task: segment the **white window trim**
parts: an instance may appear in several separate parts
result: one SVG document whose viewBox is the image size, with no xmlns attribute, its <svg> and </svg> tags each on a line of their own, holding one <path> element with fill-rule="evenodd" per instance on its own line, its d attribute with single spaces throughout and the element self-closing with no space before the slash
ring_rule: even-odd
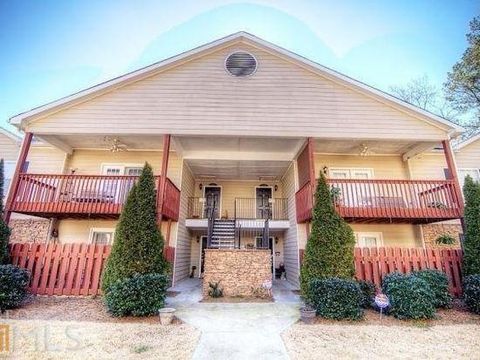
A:
<svg viewBox="0 0 480 360">
<path fill-rule="evenodd" d="M 91 229 L 90 227 L 89 238 L 89 243 L 92 244 L 93 244 L 93 237 L 94 233 L 112 233 L 113 238 L 112 239 L 112 245 L 115 237 L 115 228 L 104 228 L 92 227 Z"/>
<path fill-rule="evenodd" d="M 356 247 L 365 247 L 364 244 L 360 244 L 360 238 L 363 237 L 373 237 L 377 238 L 377 248 L 380 247 L 384 247 L 383 234 L 382 232 L 354 232 L 356 240 L 355 248 Z"/>
<path fill-rule="evenodd" d="M 143 168 L 144 164 L 134 163 L 101 163 L 100 167 L 100 171 L 102 175 L 106 175 L 105 170 L 106 168 L 111 167 L 121 167 L 122 169 L 122 174 L 120 175 L 125 175 L 125 169 L 127 168 L 134 167 Z"/>
<path fill-rule="evenodd" d="M 374 178 L 374 170 L 373 168 L 359 167 L 329 167 L 328 170 L 328 174 L 330 177 L 331 172 L 338 171 L 349 171 L 350 173 L 353 171 L 367 171 L 369 172 L 368 177 L 368 179 Z"/>
</svg>

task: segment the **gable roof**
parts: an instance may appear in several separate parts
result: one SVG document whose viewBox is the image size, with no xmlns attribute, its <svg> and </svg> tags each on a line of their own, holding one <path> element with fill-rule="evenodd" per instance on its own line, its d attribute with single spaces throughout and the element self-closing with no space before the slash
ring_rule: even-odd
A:
<svg viewBox="0 0 480 360">
<path fill-rule="evenodd" d="M 401 100 L 391 95 L 303 57 L 266 41 L 246 32 L 238 32 L 156 63 L 99 84 L 65 97 L 17 115 L 10 118 L 10 123 L 22 129 L 30 122 L 44 117 L 61 110 L 67 108 L 126 85 L 140 80 L 166 68 L 170 68 L 238 42 L 243 42 L 261 48 L 322 76 L 330 80 L 362 93 L 392 107 L 448 132 L 451 137 L 455 137 L 464 131 L 462 127 L 438 116 Z"/>
<path fill-rule="evenodd" d="M 18 136 L 13 133 L 2 127 L 0 127 L 0 134 L 2 134 L 6 136 L 16 142 L 19 143 L 21 142 L 21 137 Z"/>
<path fill-rule="evenodd" d="M 459 143 L 457 147 L 457 151 L 459 151 L 463 148 L 479 140 L 480 140 L 480 133 L 478 134 L 473 136 Z"/>
</svg>

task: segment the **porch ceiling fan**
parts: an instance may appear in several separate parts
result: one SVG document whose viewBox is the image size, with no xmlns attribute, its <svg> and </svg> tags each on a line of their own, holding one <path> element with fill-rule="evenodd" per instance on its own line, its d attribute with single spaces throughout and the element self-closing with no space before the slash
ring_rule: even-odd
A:
<svg viewBox="0 0 480 360">
<path fill-rule="evenodd" d="M 111 152 L 117 152 L 128 151 L 127 145 L 123 143 L 117 138 L 116 137 L 112 138 L 108 136 L 105 136 L 104 138 L 104 142 L 106 142 L 108 144 L 110 153 Z"/>
<path fill-rule="evenodd" d="M 371 150 L 371 148 L 365 143 L 361 143 L 359 147 L 359 155 L 363 157 L 369 156 L 374 154 L 375 152 Z"/>
</svg>

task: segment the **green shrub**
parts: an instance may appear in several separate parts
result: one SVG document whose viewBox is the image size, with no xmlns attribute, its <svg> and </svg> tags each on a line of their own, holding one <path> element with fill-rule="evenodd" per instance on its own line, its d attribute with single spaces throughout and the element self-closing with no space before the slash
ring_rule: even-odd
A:
<svg viewBox="0 0 480 360">
<path fill-rule="evenodd" d="M 470 275 L 480 274 L 480 185 L 478 182 L 474 182 L 470 176 L 466 176 L 463 189 L 465 200 L 464 220 L 466 229 L 463 246 L 464 253 L 463 258 L 463 274 L 467 276 Z"/>
<path fill-rule="evenodd" d="M 463 295 L 465 303 L 469 310 L 474 313 L 480 314 L 480 275 L 469 275 L 464 278 L 463 285 Z"/>
<path fill-rule="evenodd" d="M 137 184 L 132 187 L 116 228 L 114 241 L 102 277 L 102 289 L 105 293 L 109 286 L 119 280 L 129 278 L 136 274 L 163 274 L 167 272 L 168 266 L 163 257 L 163 250 L 164 240 L 157 226 L 156 209 L 156 198 L 155 181 L 151 166 L 146 163 Z"/>
<path fill-rule="evenodd" d="M 417 271 L 411 274 L 427 282 L 435 297 L 434 306 L 438 308 L 440 307 L 447 308 L 451 306 L 452 297 L 449 292 L 449 285 L 448 278 L 445 273 L 441 271 L 429 269 Z"/>
<path fill-rule="evenodd" d="M 355 272 L 353 257 L 355 241 L 353 231 L 343 218 L 338 215 L 332 202 L 331 192 L 322 171 L 320 175 L 315 195 L 315 202 L 313 211 L 312 228 L 306 246 L 304 258 L 301 269 L 300 279 L 302 294 L 304 296 L 308 296 L 308 286 L 313 279 L 339 278 L 352 279 Z"/>
<path fill-rule="evenodd" d="M 115 316 L 126 316 L 130 315 L 137 316 L 144 316 L 156 314 L 158 310 L 164 307 L 166 292 L 168 285 L 168 277 L 161 274 L 149 274 L 143 275 L 137 274 L 130 278 L 121 280 L 110 285 L 107 292 L 104 295 L 104 301 L 109 312 Z"/>
<path fill-rule="evenodd" d="M 11 233 L 9 228 L 3 219 L 4 209 L 3 205 L 4 183 L 4 160 L 0 158 L 0 264 L 8 264 L 9 260 L 8 244 L 9 240 L 10 234 Z"/>
<path fill-rule="evenodd" d="M 376 289 L 375 284 L 369 281 L 361 280 L 357 280 L 357 282 L 362 292 L 362 307 L 365 308 L 369 308 L 373 307 L 374 303 L 374 299 L 376 294 Z"/>
<path fill-rule="evenodd" d="M 210 297 L 215 298 L 223 297 L 223 290 L 224 289 L 220 288 L 220 282 L 209 282 L 209 287 L 208 294 Z"/>
<path fill-rule="evenodd" d="M 400 319 L 424 319 L 433 318 L 435 314 L 435 296 L 433 292 L 426 281 L 412 275 L 406 275 L 398 273 L 393 273 L 384 277 L 382 284 L 382 291 L 389 297 L 390 305 L 389 313 Z"/>
<path fill-rule="evenodd" d="M 442 234 L 436 238 L 436 243 L 442 245 L 452 245 L 456 243 L 456 239 L 452 236 L 448 234 Z"/>
<path fill-rule="evenodd" d="M 29 272 L 25 269 L 20 268 L 13 265 L 0 265 L 0 310 L 2 313 L 6 310 L 15 308 L 20 306 L 26 298 L 28 294 L 27 289 L 29 282 L 30 276 Z"/>
<path fill-rule="evenodd" d="M 306 299 L 308 303 L 312 305 L 316 310 L 317 315 L 326 318 L 339 320 L 342 319 L 356 320 L 362 318 L 363 314 L 362 303 L 364 298 L 359 285 L 353 280 L 349 280 L 337 278 L 330 278 L 328 279 L 316 279 L 312 280 L 309 286 L 309 291 L 310 297 Z"/>
</svg>

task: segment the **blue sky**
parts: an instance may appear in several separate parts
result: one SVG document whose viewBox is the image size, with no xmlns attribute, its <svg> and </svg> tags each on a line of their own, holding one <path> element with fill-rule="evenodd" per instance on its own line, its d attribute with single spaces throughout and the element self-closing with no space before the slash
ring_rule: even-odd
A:
<svg viewBox="0 0 480 360">
<path fill-rule="evenodd" d="M 479 0 L 437 1 L 432 0 L 372 1 L 365 0 L 305 1 L 222 1 L 218 0 L 150 1 L 113 0 L 93 1 L 44 0 L 40 1 L 0 0 L 0 125 L 12 129 L 7 123 L 9 117 L 98 83 L 240 30 L 244 30 L 385 91 L 392 85 L 403 84 L 416 77 L 427 75 L 434 84 L 441 86 L 450 68 L 460 57 L 466 46 L 465 36 L 469 20 L 480 11 Z"/>
</svg>

